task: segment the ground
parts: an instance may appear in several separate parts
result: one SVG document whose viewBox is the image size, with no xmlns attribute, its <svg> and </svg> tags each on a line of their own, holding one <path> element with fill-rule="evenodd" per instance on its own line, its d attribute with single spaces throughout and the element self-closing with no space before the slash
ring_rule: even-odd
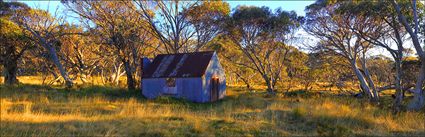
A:
<svg viewBox="0 0 425 137">
<path fill-rule="evenodd" d="M 425 117 L 424 112 L 403 112 L 395 115 L 391 111 L 391 98 L 388 94 L 383 96 L 380 104 L 371 104 L 365 99 L 358 99 L 349 95 L 330 93 L 323 91 L 307 91 L 297 90 L 278 94 L 277 96 L 270 97 L 263 91 L 252 92 L 240 87 L 229 87 L 227 91 L 228 96 L 223 100 L 213 103 L 196 104 L 173 98 L 163 97 L 153 100 L 144 99 L 139 91 L 130 91 L 120 88 L 94 85 L 88 86 L 78 86 L 73 89 L 64 89 L 60 87 L 24 84 L 12 87 L 0 85 L 1 110 L 0 136 L 295 136 L 315 136 L 319 135 L 332 136 L 348 136 L 352 135 L 381 136 L 415 135 L 420 136 L 425 136 Z"/>
</svg>

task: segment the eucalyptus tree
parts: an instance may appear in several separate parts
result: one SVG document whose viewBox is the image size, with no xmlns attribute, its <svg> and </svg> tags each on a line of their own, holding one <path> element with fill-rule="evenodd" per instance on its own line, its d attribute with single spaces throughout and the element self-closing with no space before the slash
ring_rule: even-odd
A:
<svg viewBox="0 0 425 137">
<path fill-rule="evenodd" d="M 356 76 L 359 81 L 362 91 L 366 93 L 373 101 L 379 100 L 379 95 L 369 74 L 366 65 L 365 53 L 372 47 L 371 43 L 364 40 L 359 37 L 352 29 L 353 26 L 363 28 L 367 27 L 367 24 L 359 23 L 361 19 L 349 13 L 338 13 L 337 10 L 341 4 L 337 2 L 338 3 L 331 3 L 334 1 L 317 1 L 315 4 L 309 5 L 306 9 L 307 12 L 306 21 L 304 28 L 308 33 L 314 36 L 322 41 L 322 44 L 318 44 L 317 48 L 333 52 L 335 54 L 345 58 L 350 64 L 351 68 L 353 72 Z M 361 72 L 357 64 L 361 62 L 362 66 L 363 72 Z"/>
<path fill-rule="evenodd" d="M 239 50 L 238 49 L 237 45 L 234 44 L 227 35 L 222 34 L 215 38 L 209 43 L 208 42 L 207 48 L 211 49 L 216 51 L 218 55 L 221 60 L 221 64 L 226 71 L 226 76 L 227 80 L 226 81 L 230 83 L 234 83 L 239 84 L 239 80 L 241 80 L 248 90 L 252 90 L 254 83 L 258 79 L 258 75 L 251 69 L 239 64 L 242 62 L 248 62 L 247 58 L 243 58 L 244 54 Z M 261 77 L 260 80 L 261 82 Z"/>
<path fill-rule="evenodd" d="M 400 24 L 402 24 L 405 29 L 409 35 L 411 39 L 417 55 L 418 55 L 421 62 L 421 65 L 415 86 L 414 90 L 410 90 L 414 93 L 414 99 L 408 104 L 408 109 L 415 110 L 419 110 L 425 106 L 425 99 L 424 95 L 425 85 L 425 54 L 424 49 L 425 47 L 423 42 L 421 47 L 420 36 L 420 32 L 424 32 L 424 30 L 420 30 L 420 25 L 424 25 L 423 15 L 424 11 L 423 6 L 419 7 L 420 2 L 413 0 L 410 3 L 408 7 L 401 6 L 400 2 L 394 0 L 390 0 L 391 4 L 395 10 L 397 14 L 397 18 Z M 413 15 L 411 19 L 411 20 L 408 19 L 409 15 Z M 408 14 L 407 14 L 403 11 L 408 11 Z M 421 28 L 424 29 L 424 27 Z"/>
<path fill-rule="evenodd" d="M 393 104 L 393 108 L 395 112 L 399 112 L 401 108 L 401 104 L 403 97 L 403 92 L 406 87 L 402 86 L 407 84 L 402 80 L 403 74 L 401 66 L 403 58 L 404 58 L 405 44 L 407 40 L 406 37 L 407 32 L 398 21 L 395 9 L 391 6 L 390 2 L 386 1 L 361 1 L 359 2 L 343 2 L 340 8 L 340 12 L 344 12 L 352 14 L 352 15 L 357 17 L 362 24 L 368 24 L 364 27 L 359 27 L 353 26 L 352 28 L 355 33 L 360 37 L 365 40 L 388 51 L 394 60 L 395 61 L 394 65 L 396 70 L 395 81 L 393 85 L 395 85 L 396 93 L 396 97 Z"/>
<path fill-rule="evenodd" d="M 196 41 L 194 45 L 194 51 L 198 51 L 219 34 L 222 32 L 222 27 L 224 24 L 226 19 L 230 12 L 230 8 L 228 3 L 221 1 L 203 1 L 203 2 L 188 9 L 183 12 L 187 17 L 188 21 L 192 24 L 193 28 L 195 31 L 195 39 Z"/>
<path fill-rule="evenodd" d="M 332 87 L 337 87 L 341 91 L 343 91 L 343 88 L 346 87 L 345 81 L 346 82 L 353 79 L 351 68 L 348 61 L 344 58 L 335 54 L 335 52 L 324 50 L 312 50 L 313 52 L 309 54 L 309 57 L 306 64 L 309 68 L 310 73 L 313 73 L 308 77 L 312 77 L 311 79 L 315 79 L 319 82 L 329 83 L 328 84 L 323 86 L 324 87 L 328 87 L 330 92 L 331 90 L 332 92 Z"/>
<path fill-rule="evenodd" d="M 230 13 L 230 9 L 227 3 L 220 1 L 191 1 L 169 0 L 157 0 L 151 1 L 139 0 L 134 2 L 139 6 L 133 10 L 140 14 L 139 15 L 147 20 L 151 34 L 161 41 L 162 45 L 161 52 L 172 53 L 176 53 L 198 51 L 216 36 L 220 33 L 220 25 L 226 16 Z"/>
<path fill-rule="evenodd" d="M 149 29 L 146 28 L 147 22 L 133 10 L 136 5 L 129 1 L 62 1 L 68 9 L 79 16 L 83 24 L 87 29 L 92 30 L 92 34 L 98 36 L 99 40 L 99 45 L 104 45 L 112 50 L 112 56 L 116 56 L 119 61 L 123 63 L 127 80 L 127 85 L 128 89 L 135 89 L 135 72 L 140 65 L 141 51 L 146 48 L 152 45 L 149 40 L 153 37 L 148 33 Z"/>
<path fill-rule="evenodd" d="M 1 43 L 0 44 L 0 64 L 2 64 L 4 69 L 4 78 L 5 84 L 9 85 L 13 85 L 19 82 L 17 78 L 18 62 L 22 57 L 27 50 L 33 47 L 32 43 L 25 33 L 22 28 L 21 28 L 16 24 L 9 19 L 14 14 L 16 9 L 24 9 L 28 10 L 30 9 L 27 5 L 19 3 L 11 2 L 4 2 L 0 1 L 0 39 Z"/>
<path fill-rule="evenodd" d="M 273 94 L 275 93 L 275 87 L 277 82 L 281 77 L 281 73 L 289 54 L 295 51 L 287 45 L 291 39 L 291 34 L 297 30 L 303 18 L 298 17 L 295 12 L 289 12 L 278 10 L 274 13 L 270 11 L 267 7 L 253 7 L 241 6 L 236 9 L 227 23 L 226 29 L 226 33 L 232 42 L 236 45 L 238 50 L 242 52 L 244 56 L 249 61 L 243 62 L 239 62 L 238 64 L 251 69 L 260 74 L 267 86 L 268 93 Z"/>
<path fill-rule="evenodd" d="M 69 33 L 78 34 L 82 35 L 67 35 L 61 38 L 60 37 L 61 45 L 61 52 L 60 56 L 63 61 L 66 68 L 69 68 L 69 72 L 75 79 L 79 78 L 84 84 L 89 82 L 87 78 L 92 74 L 99 65 L 102 60 L 102 55 L 96 54 L 97 51 L 99 51 L 99 48 L 92 39 L 94 37 L 88 37 L 89 33 L 84 31 L 81 26 L 70 25 L 66 25 L 65 31 Z"/>
<path fill-rule="evenodd" d="M 15 13 L 11 18 L 19 27 L 23 29 L 30 39 L 39 46 L 43 48 L 48 54 L 49 61 L 52 61 L 56 68 L 58 69 L 68 88 L 72 87 L 74 83 L 72 79 L 69 76 L 58 55 L 58 49 L 61 45 L 59 39 L 60 38 L 68 34 L 64 32 L 63 27 L 65 23 L 63 16 L 58 16 L 57 11 L 52 17 L 47 11 L 35 9 L 27 10 L 29 9 L 18 9 Z"/>
</svg>

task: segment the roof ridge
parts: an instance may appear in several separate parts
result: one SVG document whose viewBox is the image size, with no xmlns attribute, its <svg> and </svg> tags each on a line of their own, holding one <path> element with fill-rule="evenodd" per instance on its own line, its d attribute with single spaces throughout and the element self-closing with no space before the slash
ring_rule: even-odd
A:
<svg viewBox="0 0 425 137">
<path fill-rule="evenodd" d="M 178 53 L 164 54 L 159 54 L 156 56 L 163 55 L 174 55 L 187 54 L 194 54 L 201 53 L 205 53 L 216 52 L 214 51 L 200 51 L 198 52 L 192 52 L 182 53 Z"/>
</svg>

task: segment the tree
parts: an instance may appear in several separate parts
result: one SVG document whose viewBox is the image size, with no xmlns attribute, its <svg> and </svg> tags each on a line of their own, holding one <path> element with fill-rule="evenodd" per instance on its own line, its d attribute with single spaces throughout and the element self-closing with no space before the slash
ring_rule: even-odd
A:
<svg viewBox="0 0 425 137">
<path fill-rule="evenodd" d="M 418 10 L 417 4 L 420 3 L 415 0 L 411 1 L 411 6 L 407 7 L 410 8 L 413 15 L 413 19 L 411 24 L 409 21 L 406 14 L 402 12 L 402 10 L 400 4 L 394 0 L 390 0 L 392 5 L 396 11 L 397 12 L 398 20 L 404 27 L 410 36 L 416 51 L 420 59 L 421 63 L 421 65 L 415 86 L 414 90 L 410 90 L 414 93 L 414 99 L 409 103 L 408 108 L 408 109 L 413 110 L 419 110 L 425 106 L 424 90 L 425 84 L 425 56 L 424 47 L 421 46 L 419 38 L 419 32 L 421 31 L 419 25 L 419 15 L 420 11 L 422 11 L 422 15 L 424 10 Z"/>
<path fill-rule="evenodd" d="M 25 34 L 29 34 L 30 39 L 34 41 L 38 45 L 46 50 L 49 55 L 49 60 L 53 62 L 63 78 L 66 84 L 66 87 L 69 88 L 73 86 L 73 80 L 69 76 L 65 68 L 59 58 L 57 49 L 60 45 L 59 38 L 65 35 L 62 28 L 64 21 L 62 17 L 52 16 L 46 11 L 40 10 L 17 9 L 15 13 L 11 18 L 18 26 L 24 29 Z"/>
<path fill-rule="evenodd" d="M 69 73 L 73 75 L 75 79 L 79 78 L 84 84 L 89 83 L 87 79 L 95 70 L 99 66 L 101 60 L 104 59 L 101 55 L 95 53 L 99 51 L 99 47 L 91 40 L 93 37 L 88 36 L 89 32 L 84 32 L 82 27 L 73 25 L 65 25 L 66 29 L 65 30 L 67 33 L 80 34 L 82 35 L 67 35 L 61 38 L 60 37 L 61 46 L 60 55 L 62 60 L 67 69 L 68 68 Z"/>
<path fill-rule="evenodd" d="M 331 51 L 327 51 L 323 49 L 312 50 L 312 53 L 309 54 L 309 57 L 307 63 L 306 63 L 309 69 L 313 76 L 311 76 L 313 80 L 317 79 L 318 82 L 327 83 L 326 85 L 323 85 L 323 87 L 328 87 L 330 92 L 331 90 L 332 92 L 332 87 L 337 87 L 340 91 L 344 91 L 344 89 L 346 86 L 346 82 L 353 80 L 353 77 L 351 69 L 350 63 L 344 58 L 335 54 Z"/>
<path fill-rule="evenodd" d="M 376 79 L 378 83 L 376 84 L 381 86 L 384 85 L 394 85 L 395 78 L 394 75 L 395 65 L 395 61 L 389 57 L 385 56 L 387 55 L 383 55 L 379 54 L 381 55 L 371 56 L 368 60 L 369 69 L 370 71 L 372 76 Z"/>
<path fill-rule="evenodd" d="M 114 55 L 123 63 L 127 80 L 127 85 L 128 89 L 135 89 L 135 73 L 140 62 L 141 54 L 142 49 L 152 45 L 147 40 L 151 39 L 151 35 L 148 34 L 149 29 L 145 28 L 147 22 L 136 13 L 134 4 L 130 2 L 126 1 L 115 2 L 109 1 L 66 1 L 64 2 L 68 9 L 77 14 L 81 17 L 81 22 L 89 22 L 85 24 L 87 29 L 93 29 L 94 35 L 98 35 L 101 44 L 106 45 L 111 48 Z"/>
<path fill-rule="evenodd" d="M 214 38 L 221 32 L 221 29 L 225 22 L 226 17 L 229 15 L 230 11 L 229 4 L 225 2 L 219 1 L 203 1 L 202 3 L 186 10 L 184 13 L 187 17 L 188 21 L 192 24 L 193 28 L 195 31 L 195 39 L 196 39 L 194 51 L 198 51 Z"/>
<path fill-rule="evenodd" d="M 273 94 L 275 93 L 275 86 L 281 75 L 282 70 L 284 67 L 284 63 L 288 56 L 288 53 L 292 52 L 290 47 L 286 44 L 290 39 L 291 34 L 297 29 L 302 19 L 296 15 L 295 12 L 289 12 L 278 10 L 274 14 L 267 7 L 252 7 L 240 6 L 235 10 L 227 24 L 226 32 L 230 39 L 238 48 L 248 60 L 248 62 L 240 62 L 238 64 L 254 70 L 260 74 L 267 86 L 268 93 Z"/>
<path fill-rule="evenodd" d="M 304 28 L 308 33 L 319 38 L 322 42 L 317 45 L 319 49 L 327 50 L 335 54 L 345 58 L 350 64 L 351 68 L 353 72 L 357 77 L 359 81 L 362 91 L 366 93 L 373 101 L 377 101 L 379 97 L 378 93 L 371 78 L 366 66 L 366 60 L 365 58 L 367 50 L 371 48 L 371 44 L 368 42 L 363 40 L 352 31 L 352 26 L 365 28 L 367 25 L 360 25 L 363 23 L 358 23 L 359 19 L 352 15 L 348 14 L 341 13 L 337 13 L 336 10 L 340 4 L 331 3 L 328 1 L 317 1 L 317 2 L 307 7 L 307 20 L 306 24 Z M 363 72 L 359 70 L 358 63 L 358 59 L 362 65 Z"/>
<path fill-rule="evenodd" d="M 147 20 L 151 30 L 151 34 L 161 41 L 163 45 L 162 52 L 171 53 L 176 53 L 198 51 L 216 36 L 220 30 L 220 23 L 230 12 L 229 6 L 227 3 L 220 1 L 206 1 L 202 2 L 198 1 L 181 1 L 177 0 L 167 1 L 162 0 L 148 1 L 141 0 L 135 2 L 140 10 L 134 9 L 139 15 Z"/>
<path fill-rule="evenodd" d="M 402 60 L 404 56 L 404 47 L 406 32 L 404 28 L 398 23 L 395 10 L 391 7 L 389 2 L 385 1 L 376 2 L 372 1 L 365 1 L 361 2 L 348 2 L 339 8 L 343 12 L 348 12 L 352 14 L 358 18 L 368 26 L 366 27 L 352 27 L 353 31 L 364 40 L 387 50 L 395 61 L 394 65 L 395 67 L 395 81 L 396 97 L 393 104 L 393 108 L 395 112 L 399 112 L 401 108 L 401 104 L 403 97 L 403 85 L 402 81 L 403 73 L 401 68 Z M 393 44 L 396 44 L 395 48 L 393 48 Z"/>
<path fill-rule="evenodd" d="M 4 72 L 4 78 L 5 84 L 9 85 L 13 85 L 19 82 L 17 78 L 18 62 L 22 57 L 26 51 L 32 47 L 32 43 L 30 41 L 26 36 L 21 28 L 10 20 L 9 18 L 14 14 L 15 10 L 20 9 L 24 9 L 29 10 L 28 6 L 24 4 L 12 2 L 8 3 L 0 1 L 0 41 L 2 41 L 0 44 L 0 62 L 3 66 L 5 71 Z"/>
<path fill-rule="evenodd" d="M 286 64 L 286 75 L 282 75 L 281 77 L 287 76 L 289 81 L 297 81 L 301 83 L 304 87 L 304 90 L 311 90 L 312 88 L 312 84 L 317 81 L 316 75 L 316 71 L 315 70 L 310 68 L 307 63 L 309 58 L 307 54 L 303 52 L 292 46 L 288 46 L 289 52 L 286 58 L 284 63 Z M 294 82 L 290 82 L 288 83 L 292 83 Z M 291 86 L 293 85 L 288 85 Z"/>
<path fill-rule="evenodd" d="M 244 55 L 230 39 L 227 35 L 222 34 L 213 39 L 212 41 L 208 43 L 207 48 L 210 49 L 215 50 L 221 60 L 221 64 L 226 71 L 226 82 L 229 83 L 234 83 L 239 84 L 240 79 L 249 91 L 253 88 L 253 81 L 256 80 L 257 76 L 255 72 L 251 69 L 239 64 L 242 62 L 248 62 L 250 61 L 245 58 L 240 58 Z"/>
</svg>

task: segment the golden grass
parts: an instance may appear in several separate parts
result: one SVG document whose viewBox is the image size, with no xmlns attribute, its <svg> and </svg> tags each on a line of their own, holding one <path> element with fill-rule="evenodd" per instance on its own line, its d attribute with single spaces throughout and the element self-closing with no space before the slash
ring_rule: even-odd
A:
<svg viewBox="0 0 425 137">
<path fill-rule="evenodd" d="M 362 135 L 375 136 L 406 135 L 425 135 L 425 119 L 424 112 L 403 112 L 397 115 L 393 115 L 390 110 L 389 104 L 373 105 L 369 104 L 367 100 L 332 94 L 321 94 L 314 92 L 295 91 L 274 97 L 268 97 L 262 92 L 247 92 L 243 89 L 231 87 L 228 91 L 228 97 L 220 102 L 212 103 L 196 104 L 173 98 L 163 97 L 153 100 L 146 100 L 138 93 L 127 91 L 119 88 L 98 86 L 84 87 L 68 91 L 61 88 L 55 88 L 33 85 L 21 85 L 14 87 L 0 86 L 0 136 L 295 136 L 315 136 L 319 135 L 336 136 Z M 390 97 L 384 95 L 383 100 L 388 100 Z"/>
<path fill-rule="evenodd" d="M 21 83 L 35 85 L 42 85 L 43 83 L 43 78 L 44 77 L 35 75 L 36 76 L 21 76 L 17 77 L 18 81 Z M 91 76 L 93 77 L 88 77 L 88 85 L 96 85 L 94 86 L 104 85 L 100 76 Z M 46 84 L 54 79 L 54 77 L 49 75 L 44 80 L 45 83 L 43 84 Z M 78 78 L 73 81 L 75 85 L 81 85 L 84 83 L 81 81 L 82 80 Z M 120 83 L 125 83 L 126 79 L 126 77 L 120 77 L 119 82 Z M 3 84 L 4 82 L 4 77 L 2 76 L 0 76 L 0 84 Z M 56 82 L 52 85 L 57 86 L 61 86 L 61 83 Z M 124 87 L 126 86 L 124 85 L 118 85 Z M 73 77 L 72 74 L 71 77 Z"/>
</svg>

